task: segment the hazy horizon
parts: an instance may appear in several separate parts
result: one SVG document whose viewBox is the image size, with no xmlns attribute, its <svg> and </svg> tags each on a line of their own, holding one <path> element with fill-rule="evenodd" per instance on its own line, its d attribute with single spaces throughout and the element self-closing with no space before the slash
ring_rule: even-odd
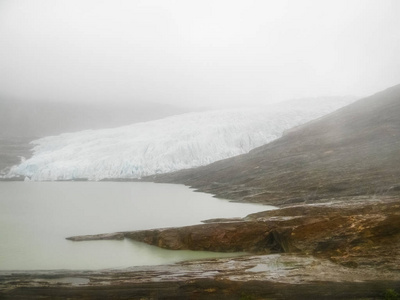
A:
<svg viewBox="0 0 400 300">
<path fill-rule="evenodd" d="M 398 17 L 400 2 L 394 0 L 304 1 L 170 1 L 149 0 L 145 1 L 43 0 L 2 0 L 0 6 L 0 97 L 33 101 L 41 100 L 98 103 L 125 103 L 148 102 L 188 107 L 223 107 L 272 103 L 297 98 L 352 95 L 363 97 L 400 83 L 400 21 Z"/>
</svg>

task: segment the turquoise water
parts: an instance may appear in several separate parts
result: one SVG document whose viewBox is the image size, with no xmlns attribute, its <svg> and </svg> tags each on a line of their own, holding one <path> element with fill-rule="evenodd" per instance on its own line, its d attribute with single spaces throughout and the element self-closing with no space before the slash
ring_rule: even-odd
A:
<svg viewBox="0 0 400 300">
<path fill-rule="evenodd" d="M 69 236 L 180 226 L 199 224 L 201 220 L 220 217 L 243 217 L 248 214 L 273 208 L 254 204 L 232 203 L 226 200 L 216 199 L 208 194 L 194 192 L 187 187 L 181 185 L 121 182 L 0 182 L 0 270 L 90 269 L 113 268 L 120 268 L 138 265 L 154 265 L 171 263 L 191 259 L 231 256 L 227 254 L 193 251 L 170 251 L 127 240 L 119 241 L 105 241 L 73 242 L 64 239 Z"/>
</svg>

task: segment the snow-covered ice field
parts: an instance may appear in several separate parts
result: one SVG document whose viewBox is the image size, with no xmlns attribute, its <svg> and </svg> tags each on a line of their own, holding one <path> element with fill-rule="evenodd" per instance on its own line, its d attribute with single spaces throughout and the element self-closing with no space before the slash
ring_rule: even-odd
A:
<svg viewBox="0 0 400 300">
<path fill-rule="evenodd" d="M 96 180 L 116 178 L 140 178 L 144 176 L 163 173 L 205 165 L 223 159 L 245 153 L 280 137 L 284 131 L 331 112 L 354 101 L 353 97 L 318 99 L 286 102 L 263 107 L 209 111 L 183 114 L 148 122 L 139 123 L 111 129 L 89 130 L 46 137 L 32 142 L 35 146 L 32 157 L 11 168 L 6 177 L 23 176 L 31 180 L 64 180 L 83 179 Z"/>
</svg>

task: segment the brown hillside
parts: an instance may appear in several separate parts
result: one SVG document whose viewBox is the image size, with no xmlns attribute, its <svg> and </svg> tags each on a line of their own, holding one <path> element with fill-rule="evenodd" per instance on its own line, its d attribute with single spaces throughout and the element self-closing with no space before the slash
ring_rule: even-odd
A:
<svg viewBox="0 0 400 300">
<path fill-rule="evenodd" d="M 367 196 L 400 194 L 400 84 L 384 91 L 358 101 L 329 115 L 294 129 L 276 141 L 253 150 L 250 153 L 221 161 L 203 167 L 157 176 L 151 179 L 159 182 L 183 183 L 224 198 L 282 205 L 291 203 L 312 202 L 340 197 Z"/>
</svg>

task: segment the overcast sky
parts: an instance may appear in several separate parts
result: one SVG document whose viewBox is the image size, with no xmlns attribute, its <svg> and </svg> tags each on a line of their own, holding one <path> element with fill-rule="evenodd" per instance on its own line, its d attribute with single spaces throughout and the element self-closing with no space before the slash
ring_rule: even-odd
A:
<svg viewBox="0 0 400 300">
<path fill-rule="evenodd" d="M 201 0 L 197 1 L 185 0 L 0 0 L 0 95 L 31 100 L 46 99 L 57 101 L 148 101 L 181 105 L 195 104 L 201 106 L 246 103 L 267 103 L 292 98 L 339 95 L 367 95 L 400 83 L 400 1 L 396 0 L 317 0 L 269 1 Z"/>
</svg>

